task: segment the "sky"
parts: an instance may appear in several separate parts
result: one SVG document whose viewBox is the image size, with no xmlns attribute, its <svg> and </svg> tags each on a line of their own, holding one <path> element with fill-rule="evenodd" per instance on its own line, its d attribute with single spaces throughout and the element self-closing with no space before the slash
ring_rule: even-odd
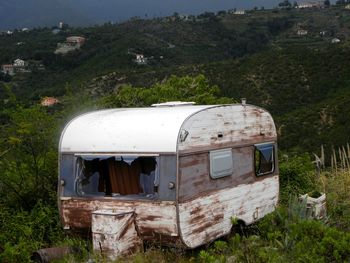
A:
<svg viewBox="0 0 350 263">
<path fill-rule="evenodd" d="M 266 8 L 271 8 L 277 6 L 279 1 L 273 0 L 194 0 L 72 0 L 73 4 L 76 8 L 82 8 L 83 13 L 86 14 L 93 19 L 100 22 L 108 20 L 116 20 L 118 21 L 127 19 L 133 16 L 147 17 L 164 16 L 170 15 L 176 12 L 183 14 L 198 14 L 207 11 L 212 11 L 225 10 L 234 8 L 243 9 L 250 9 L 256 6 L 259 7 L 263 6 Z"/>
<path fill-rule="evenodd" d="M 29 28 L 36 27 L 53 26 L 62 21 L 73 26 L 84 26 L 108 22 L 121 22 L 135 16 L 152 18 L 171 15 L 175 12 L 182 14 L 192 14 L 196 15 L 206 11 L 213 12 L 221 10 L 226 10 L 235 8 L 240 9 L 248 9 L 265 7 L 266 9 L 276 7 L 281 0 L 0 0 L 0 30 L 28 27 Z M 300 0 L 300 4 L 308 0 Z"/>
</svg>

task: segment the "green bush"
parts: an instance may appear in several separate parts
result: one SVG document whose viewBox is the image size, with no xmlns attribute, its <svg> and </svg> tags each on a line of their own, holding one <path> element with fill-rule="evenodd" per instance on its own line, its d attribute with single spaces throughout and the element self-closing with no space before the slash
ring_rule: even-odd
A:
<svg viewBox="0 0 350 263">
<path fill-rule="evenodd" d="M 116 93 L 105 97 L 101 100 L 101 105 L 104 107 L 136 107 L 149 106 L 155 103 L 160 103 L 168 101 L 180 101 L 178 100 L 194 102 L 198 104 L 225 104 L 233 103 L 235 100 L 228 98 L 219 96 L 220 91 L 217 86 L 210 86 L 204 75 L 199 75 L 195 77 L 188 77 L 190 76 L 182 77 L 172 76 L 163 83 L 158 83 L 149 88 L 139 88 L 128 86 L 121 87 Z"/>
<path fill-rule="evenodd" d="M 30 257 L 35 250 L 45 247 L 49 247 L 56 242 L 63 239 L 63 234 L 59 223 L 57 207 L 44 206 L 40 201 L 31 211 L 15 211 L 0 205 L 0 262 L 30 262 Z"/>
<path fill-rule="evenodd" d="M 319 188 L 319 184 L 317 180 L 312 162 L 310 158 L 306 153 L 302 155 L 294 156 L 290 157 L 285 155 L 282 155 L 279 161 L 280 179 L 280 199 L 282 203 L 286 204 L 289 199 L 291 195 L 296 195 L 308 193 L 318 189 Z"/>
</svg>

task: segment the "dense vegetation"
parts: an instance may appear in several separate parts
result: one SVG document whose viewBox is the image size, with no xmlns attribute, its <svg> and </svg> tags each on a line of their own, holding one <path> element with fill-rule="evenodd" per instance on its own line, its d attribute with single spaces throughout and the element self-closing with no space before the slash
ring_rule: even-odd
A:
<svg viewBox="0 0 350 263">
<path fill-rule="evenodd" d="M 12 63 L 14 59 L 21 58 L 35 65 L 42 63 L 45 68 L 38 70 L 34 65 L 30 72 L 18 73 L 14 76 L 0 74 L 0 262 L 27 262 L 35 249 L 64 244 L 74 244 L 81 247 L 82 256 L 86 261 L 89 242 L 65 236 L 61 229 L 56 202 L 57 170 L 57 148 L 60 132 L 68 120 L 79 113 L 99 108 L 141 106 L 172 100 L 194 101 L 199 104 L 232 103 L 245 96 L 250 103 L 265 107 L 273 114 L 279 131 L 281 204 L 278 210 L 252 227 L 226 241 L 220 240 L 205 249 L 187 252 L 153 248 L 124 260 L 138 262 L 170 261 L 215 262 L 264 262 L 269 261 L 338 262 L 349 261 L 350 222 L 349 165 L 349 153 L 337 159 L 343 161 L 339 168 L 328 156 L 335 155 L 333 149 L 349 142 L 350 123 L 347 117 L 349 111 L 350 57 L 348 10 L 338 6 L 319 10 L 258 10 L 239 16 L 222 12 L 218 15 L 206 13 L 186 21 L 177 16 L 148 20 L 134 19 L 118 25 L 109 24 L 87 28 L 68 28 L 54 35 L 48 27 L 0 36 L 0 64 Z M 305 208 L 295 200 L 295 196 L 316 190 L 327 193 L 328 218 L 321 222 L 312 220 L 305 215 Z M 69 35 L 83 35 L 88 40 L 82 48 L 64 56 L 54 54 L 57 42 L 64 42 Z M 325 147 L 327 164 L 332 163 L 333 168 L 315 172 L 311 152 L 318 153 L 322 143 Z M 46 108 L 39 105 L 39 100 L 45 96 L 59 96 L 60 104 Z M 137 65 L 134 61 L 136 53 L 143 53 L 148 59 L 147 65 Z M 307 36 L 297 36 L 297 29 L 308 29 Z M 330 43 L 334 37 L 340 38 L 340 43 Z"/>
</svg>

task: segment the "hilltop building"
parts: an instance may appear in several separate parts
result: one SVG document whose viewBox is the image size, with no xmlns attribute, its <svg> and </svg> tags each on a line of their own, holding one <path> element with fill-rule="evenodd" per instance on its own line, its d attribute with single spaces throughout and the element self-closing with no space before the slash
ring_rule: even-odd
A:
<svg viewBox="0 0 350 263">
<path fill-rule="evenodd" d="M 69 25 L 63 22 L 59 22 L 58 27 L 58 28 L 62 30 L 67 29 Z"/>
<path fill-rule="evenodd" d="M 13 65 L 15 72 L 16 73 L 26 73 L 31 72 L 28 68 L 28 62 L 27 62 L 23 60 L 18 58 L 19 59 L 14 60 Z"/>
<path fill-rule="evenodd" d="M 14 67 L 12 64 L 4 64 L 3 66 L 2 64 L 1 71 L 5 74 L 9 74 L 7 75 L 13 76 L 15 74 Z"/>
<path fill-rule="evenodd" d="M 136 54 L 136 59 L 134 61 L 139 65 L 143 65 L 147 64 L 147 58 L 145 58 L 143 54 Z"/>
<path fill-rule="evenodd" d="M 79 36 L 71 36 L 66 38 L 66 42 L 64 43 L 59 43 L 57 44 L 57 48 L 54 53 L 57 54 L 61 54 L 63 55 L 75 50 L 80 49 L 84 44 L 86 40 L 85 37 Z"/>
<path fill-rule="evenodd" d="M 14 60 L 13 64 L 5 64 L 1 66 L 1 70 L 3 73 L 8 74 L 12 76 L 16 74 L 14 73 L 21 73 L 30 72 L 30 70 L 28 68 L 28 64 L 27 62 L 23 60 L 18 58 L 19 59 Z"/>
<path fill-rule="evenodd" d="M 245 15 L 245 10 L 237 10 L 232 13 L 235 15 Z"/>
<path fill-rule="evenodd" d="M 297 31 L 297 35 L 300 36 L 304 36 L 308 34 L 308 31 L 306 30 L 300 29 Z"/>
<path fill-rule="evenodd" d="M 75 45 L 80 47 L 84 44 L 86 39 L 84 37 L 78 36 L 71 36 L 66 38 L 66 43 L 71 45 Z"/>
<path fill-rule="evenodd" d="M 14 60 L 13 66 L 18 68 L 21 67 L 25 67 L 26 64 L 24 60 L 20 59 L 15 59 L 17 60 Z"/>
<path fill-rule="evenodd" d="M 296 6 L 296 8 L 302 9 L 311 8 L 320 8 L 324 6 L 323 2 L 304 2 L 306 3 L 301 3 Z"/>
<path fill-rule="evenodd" d="M 51 97 L 44 97 L 43 99 L 42 97 L 41 104 L 42 106 L 46 107 L 50 107 L 54 105 L 59 103 L 59 100 L 57 98 Z"/>
</svg>

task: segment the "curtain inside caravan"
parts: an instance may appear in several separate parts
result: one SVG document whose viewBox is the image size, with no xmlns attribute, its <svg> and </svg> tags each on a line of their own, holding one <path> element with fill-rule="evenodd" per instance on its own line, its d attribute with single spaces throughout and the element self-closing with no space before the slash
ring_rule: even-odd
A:
<svg viewBox="0 0 350 263">
<path fill-rule="evenodd" d="M 77 194 L 81 196 L 86 195 L 105 195 L 109 196 L 128 195 L 153 194 L 156 189 L 157 184 L 155 177 L 157 165 L 156 157 L 131 156 L 88 156 L 78 156 L 76 164 L 76 181 L 75 185 Z"/>
</svg>

